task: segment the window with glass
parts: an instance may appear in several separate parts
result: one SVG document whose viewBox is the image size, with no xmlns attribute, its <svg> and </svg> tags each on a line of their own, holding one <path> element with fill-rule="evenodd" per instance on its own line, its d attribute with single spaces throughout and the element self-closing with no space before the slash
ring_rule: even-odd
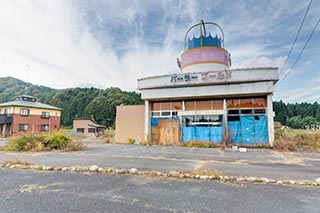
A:
<svg viewBox="0 0 320 213">
<path fill-rule="evenodd" d="M 9 108 L 5 108 L 4 110 L 4 114 L 10 114 L 10 109 Z"/>
<path fill-rule="evenodd" d="M 95 133 L 95 128 L 88 128 L 88 132 L 91 133 Z"/>
<path fill-rule="evenodd" d="M 29 116 L 30 114 L 30 109 L 23 108 L 21 109 L 20 110 L 20 115 L 23 116 Z"/>
<path fill-rule="evenodd" d="M 19 131 L 27 131 L 29 126 L 28 124 L 19 124 Z"/>
<path fill-rule="evenodd" d="M 49 129 L 49 125 L 47 124 L 42 124 L 41 127 L 41 131 L 48 131 Z"/>
<path fill-rule="evenodd" d="M 84 133 L 84 128 L 77 128 L 77 133 Z"/>
<path fill-rule="evenodd" d="M 45 112 L 45 111 L 41 113 L 41 118 L 50 118 L 50 113 L 49 112 Z"/>
</svg>

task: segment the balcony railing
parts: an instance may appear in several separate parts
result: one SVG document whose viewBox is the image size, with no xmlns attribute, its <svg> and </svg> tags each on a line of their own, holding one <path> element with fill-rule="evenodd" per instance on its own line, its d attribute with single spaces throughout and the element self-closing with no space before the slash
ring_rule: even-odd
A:
<svg viewBox="0 0 320 213">
<path fill-rule="evenodd" d="M 8 123 L 12 123 L 12 114 L 0 114 L 0 124 Z"/>
</svg>

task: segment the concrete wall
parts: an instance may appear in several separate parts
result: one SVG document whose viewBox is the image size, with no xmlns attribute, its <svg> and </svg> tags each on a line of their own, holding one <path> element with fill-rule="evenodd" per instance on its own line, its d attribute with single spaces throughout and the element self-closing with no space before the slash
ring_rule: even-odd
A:
<svg viewBox="0 0 320 213">
<path fill-rule="evenodd" d="M 144 130 L 145 115 L 144 117 L 145 110 L 145 106 L 143 105 L 134 105 L 132 106 L 117 106 L 116 113 L 116 122 L 115 139 L 116 143 L 128 143 L 128 138 L 133 138 L 138 142 L 139 142 L 145 139 Z"/>
</svg>

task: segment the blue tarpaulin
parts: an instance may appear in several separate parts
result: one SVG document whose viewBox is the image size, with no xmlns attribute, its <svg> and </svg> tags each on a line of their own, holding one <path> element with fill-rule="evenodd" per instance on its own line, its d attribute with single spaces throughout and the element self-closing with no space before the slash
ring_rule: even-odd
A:
<svg viewBox="0 0 320 213">
<path fill-rule="evenodd" d="M 219 143 L 222 141 L 223 135 L 223 127 L 209 127 L 203 126 L 205 127 L 198 126 L 196 127 L 183 127 L 182 130 L 182 141 L 185 142 L 196 140 L 204 142 L 209 141 L 217 143 Z"/>
<path fill-rule="evenodd" d="M 161 117 L 163 118 L 159 117 L 161 118 L 151 118 L 151 126 L 154 127 L 158 127 L 158 121 L 161 120 L 178 120 L 178 117 Z"/>
<path fill-rule="evenodd" d="M 267 120 L 266 116 L 255 116 L 255 143 L 264 144 L 264 143 L 266 144 L 268 140 L 268 133 L 267 124 Z"/>
<path fill-rule="evenodd" d="M 241 141 L 241 125 L 240 121 L 232 121 L 228 122 L 228 137 L 229 143 L 240 143 Z"/>
<path fill-rule="evenodd" d="M 266 116 L 262 115 L 260 116 L 240 116 L 240 121 L 230 121 L 228 122 L 228 126 L 229 142 L 232 143 L 255 144 L 264 144 L 268 143 L 268 137 L 267 120 Z"/>
<path fill-rule="evenodd" d="M 222 126 L 220 127 L 209 127 L 210 131 L 210 141 L 217 143 L 221 143 L 223 138 L 223 128 Z"/>
<path fill-rule="evenodd" d="M 195 127 L 196 133 L 196 138 L 194 139 L 201 141 L 209 141 L 209 128 L 207 127 Z"/>
<path fill-rule="evenodd" d="M 252 116 L 241 116 L 240 119 L 241 125 L 241 129 L 242 143 L 245 144 L 250 144 L 254 143 L 254 133 L 255 135 L 254 126 L 254 117 Z"/>
<path fill-rule="evenodd" d="M 185 142 L 191 141 L 194 140 L 195 136 L 195 127 L 183 127 L 182 130 L 182 141 Z"/>
</svg>

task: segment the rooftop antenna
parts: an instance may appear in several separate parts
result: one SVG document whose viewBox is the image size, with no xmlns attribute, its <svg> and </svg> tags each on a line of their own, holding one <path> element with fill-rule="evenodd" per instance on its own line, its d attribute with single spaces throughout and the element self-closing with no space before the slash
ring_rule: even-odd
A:
<svg viewBox="0 0 320 213">
<path fill-rule="evenodd" d="M 27 92 L 29 81 L 28 80 L 29 70 L 31 66 L 29 64 L 25 64 L 26 68 L 26 84 L 25 91 Z"/>
</svg>

